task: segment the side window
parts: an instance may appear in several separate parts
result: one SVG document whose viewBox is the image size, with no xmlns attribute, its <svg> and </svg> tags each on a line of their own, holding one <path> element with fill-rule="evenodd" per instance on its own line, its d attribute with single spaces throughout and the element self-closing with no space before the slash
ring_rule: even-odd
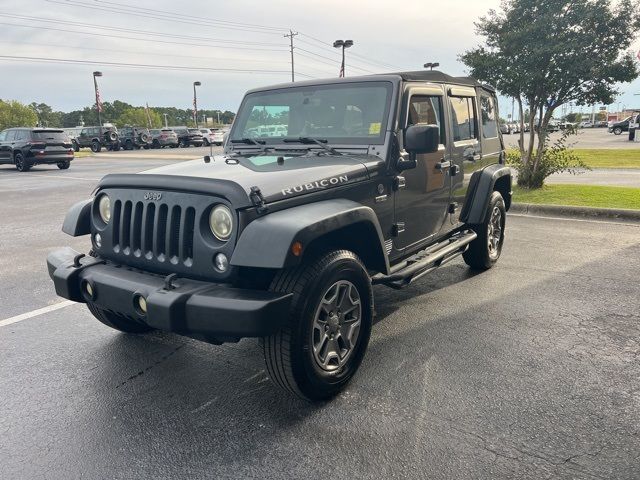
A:
<svg viewBox="0 0 640 480">
<path fill-rule="evenodd" d="M 477 138 L 477 124 L 475 112 L 475 97 L 450 97 L 451 105 L 451 118 L 453 129 L 453 137 L 454 142 L 468 140 Z"/>
<path fill-rule="evenodd" d="M 28 131 L 26 130 L 17 130 L 15 139 L 16 141 L 25 140 L 28 138 L 28 134 L 27 136 Z"/>
<path fill-rule="evenodd" d="M 410 98 L 407 125 L 425 124 L 438 126 L 440 133 L 440 144 L 446 144 L 446 138 L 443 118 L 443 104 L 442 97 L 438 96 L 427 96 L 417 95 Z"/>
<path fill-rule="evenodd" d="M 493 98 L 488 96 L 482 95 L 480 105 L 481 112 L 482 130 L 483 138 L 495 138 L 498 136 L 497 121 L 497 114 L 495 106 L 495 102 Z"/>
<path fill-rule="evenodd" d="M 7 133 L 7 131 L 3 131 L 1 132 L 0 133 L 0 142 L 2 142 L 6 141 Z"/>
<path fill-rule="evenodd" d="M 8 141 L 10 142 L 15 140 L 16 130 L 8 130 L 7 133 L 6 141 Z"/>
</svg>

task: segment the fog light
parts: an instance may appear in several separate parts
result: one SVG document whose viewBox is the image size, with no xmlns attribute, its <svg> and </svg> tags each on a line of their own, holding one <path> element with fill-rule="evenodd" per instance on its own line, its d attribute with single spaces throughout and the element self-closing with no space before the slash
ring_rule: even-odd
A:
<svg viewBox="0 0 640 480">
<path fill-rule="evenodd" d="M 141 295 L 137 297 L 137 305 L 141 313 L 145 314 L 147 313 L 147 304 L 146 299 L 142 296 Z"/>
<path fill-rule="evenodd" d="M 102 246 L 102 242 L 101 235 L 98 233 L 96 233 L 94 237 L 94 242 L 97 248 L 101 248 Z"/>
<path fill-rule="evenodd" d="M 90 298 L 93 298 L 94 294 L 94 292 L 93 288 L 89 282 L 86 282 L 85 285 L 85 291 Z"/>
<path fill-rule="evenodd" d="M 219 253 L 215 256 L 214 260 L 216 269 L 221 272 L 225 272 L 227 270 L 228 266 L 228 259 L 226 255 L 222 253 Z"/>
</svg>

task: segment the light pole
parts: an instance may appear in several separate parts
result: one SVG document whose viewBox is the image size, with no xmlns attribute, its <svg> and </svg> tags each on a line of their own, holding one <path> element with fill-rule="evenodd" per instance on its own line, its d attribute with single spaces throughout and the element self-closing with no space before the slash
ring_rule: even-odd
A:
<svg viewBox="0 0 640 480">
<path fill-rule="evenodd" d="M 96 106 L 98 118 L 98 123 L 100 127 L 102 127 L 101 116 L 101 111 L 102 109 L 100 96 L 97 81 L 97 77 L 102 77 L 102 72 L 98 71 L 94 71 L 93 74 L 94 85 L 96 102 Z"/>
<path fill-rule="evenodd" d="M 168 121 L 167 119 L 168 115 L 169 114 L 165 113 L 162 115 L 164 116 L 165 124 L 165 128 L 169 127 L 168 126 Z"/>
<path fill-rule="evenodd" d="M 437 62 L 431 62 L 423 64 L 424 68 L 429 68 L 431 72 L 433 69 L 440 66 L 441 65 Z"/>
<path fill-rule="evenodd" d="M 345 77 L 345 49 L 350 47 L 354 44 L 353 40 L 336 40 L 333 44 L 333 48 L 342 48 L 342 59 L 340 72 L 339 77 L 341 78 Z"/>
<path fill-rule="evenodd" d="M 195 127 L 198 128 L 198 118 L 197 113 L 198 115 L 197 108 L 197 101 L 196 86 L 200 86 L 201 82 L 196 80 L 193 84 L 194 98 L 193 102 L 194 110 L 194 117 Z"/>
</svg>

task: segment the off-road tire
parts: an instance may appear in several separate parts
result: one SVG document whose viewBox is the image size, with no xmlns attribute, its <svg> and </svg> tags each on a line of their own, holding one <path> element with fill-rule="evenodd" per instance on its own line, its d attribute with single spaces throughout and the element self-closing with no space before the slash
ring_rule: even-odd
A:
<svg viewBox="0 0 640 480">
<path fill-rule="evenodd" d="M 87 306 L 89 310 L 94 316 L 98 320 L 107 326 L 124 333 L 140 334 L 149 332 L 154 329 L 142 323 L 138 323 L 123 316 L 101 309 L 91 302 L 87 302 Z"/>
<path fill-rule="evenodd" d="M 125 140 L 124 149 L 127 150 L 133 150 L 134 148 L 133 142 L 131 140 L 127 140 L 126 142 Z"/>
<path fill-rule="evenodd" d="M 91 151 L 95 153 L 99 153 L 101 151 L 102 147 L 99 141 L 95 140 L 91 142 Z"/>
<path fill-rule="evenodd" d="M 67 161 L 58 162 L 57 165 L 58 168 L 62 170 L 65 170 L 69 168 L 70 166 L 70 161 L 67 160 Z"/>
<path fill-rule="evenodd" d="M 473 269 L 482 270 L 486 270 L 494 266 L 500 256 L 504 241 L 506 214 L 506 210 L 503 198 L 499 192 L 494 191 L 490 198 L 484 222 L 469 226 L 478 234 L 476 239 L 470 243 L 468 248 L 463 254 L 464 261 Z M 494 248 L 490 248 L 489 241 L 491 235 L 495 232 L 495 228 L 490 224 L 495 220 L 494 211 L 499 214 L 500 231 L 498 236 L 499 240 Z"/>
<path fill-rule="evenodd" d="M 270 286 L 271 291 L 293 294 L 291 309 L 286 323 L 279 332 L 262 340 L 263 350 L 268 374 L 274 383 L 286 391 L 304 399 L 312 401 L 327 400 L 340 392 L 350 380 L 358 369 L 366 351 L 370 337 L 373 315 L 373 295 L 370 278 L 360 259 L 352 251 L 340 250 L 328 253 L 309 263 L 295 268 L 283 270 L 277 273 Z M 331 372 L 323 370 L 317 362 L 313 352 L 313 326 L 322 301 L 332 286 L 341 281 L 345 281 L 355 287 L 359 296 L 360 308 L 360 327 L 350 352 L 343 365 Z"/>
<path fill-rule="evenodd" d="M 614 135 L 620 135 L 622 132 L 623 131 L 621 127 L 615 127 L 613 130 Z"/>
<path fill-rule="evenodd" d="M 20 152 L 16 152 L 14 156 L 14 161 L 16 168 L 19 172 L 28 172 L 30 169 L 32 165 L 25 159 L 24 155 Z"/>
</svg>

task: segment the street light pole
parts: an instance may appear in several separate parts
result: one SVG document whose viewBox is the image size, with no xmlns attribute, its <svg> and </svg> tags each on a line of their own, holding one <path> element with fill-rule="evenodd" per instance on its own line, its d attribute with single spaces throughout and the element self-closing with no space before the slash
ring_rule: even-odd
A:
<svg viewBox="0 0 640 480">
<path fill-rule="evenodd" d="M 101 115 L 101 111 L 102 109 L 100 96 L 97 81 L 97 77 L 101 77 L 102 76 L 102 72 L 98 71 L 94 71 L 93 74 L 94 86 L 96 102 L 96 106 L 98 118 L 98 123 L 101 128 L 102 126 Z"/>
<path fill-rule="evenodd" d="M 201 86 L 201 81 L 197 81 L 193 83 L 194 98 L 193 102 L 194 110 L 194 117 L 195 127 L 198 128 L 198 120 L 197 101 L 196 86 Z"/>
<path fill-rule="evenodd" d="M 345 75 L 345 49 L 350 47 L 354 44 L 353 40 L 336 40 L 333 44 L 334 48 L 342 48 L 342 56 L 341 67 L 339 77 L 344 79 Z"/>
<path fill-rule="evenodd" d="M 433 69 L 438 67 L 441 65 L 437 62 L 428 62 L 423 65 L 424 68 L 429 68 L 431 72 Z"/>
<path fill-rule="evenodd" d="M 165 127 L 166 129 L 168 126 L 168 122 L 167 118 L 168 114 L 166 113 L 164 113 Z"/>
</svg>

